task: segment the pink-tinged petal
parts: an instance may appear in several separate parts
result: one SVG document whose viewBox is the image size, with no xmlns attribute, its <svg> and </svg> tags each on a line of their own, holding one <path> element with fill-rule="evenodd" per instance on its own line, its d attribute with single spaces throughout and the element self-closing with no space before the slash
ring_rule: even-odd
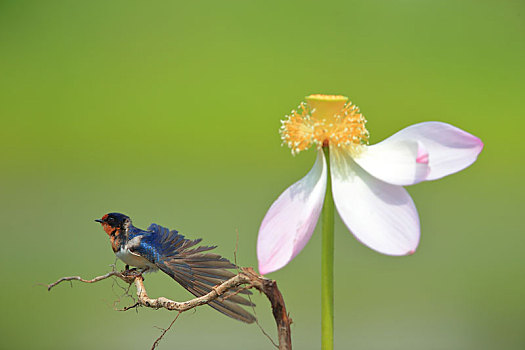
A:
<svg viewBox="0 0 525 350">
<path fill-rule="evenodd" d="M 435 180 L 459 171 L 467 167 L 473 163 L 483 148 L 483 144 L 481 140 L 473 135 L 449 124 L 440 122 L 425 122 L 410 126 L 398 132 L 385 140 L 411 140 L 421 142 L 428 153 L 430 172 L 426 180 Z"/>
<path fill-rule="evenodd" d="M 417 144 L 421 146 L 418 148 L 418 152 L 416 160 L 417 161 L 415 162 L 428 164 L 429 160 L 429 156 L 427 151 L 422 146 L 420 142 Z"/>
<path fill-rule="evenodd" d="M 326 189 L 327 173 L 326 163 L 323 152 L 319 151 L 314 165 L 307 175 L 284 191 L 272 205 L 263 220 L 258 234 L 257 251 L 260 273 L 265 274 L 275 271 L 283 267 L 301 251 L 309 240 L 316 226 L 323 203 Z"/>
<path fill-rule="evenodd" d="M 425 180 L 430 172 L 428 164 L 428 153 L 420 142 L 413 140 L 395 140 L 387 139 L 377 144 L 363 148 L 362 152 L 357 155 L 354 159 L 362 168 L 375 177 L 383 181 L 396 185 L 411 185 Z"/>
<path fill-rule="evenodd" d="M 335 205 L 344 223 L 360 242 L 381 253 L 391 255 L 403 255 L 412 254 L 418 246 L 420 233 L 419 217 L 415 206 L 410 196 L 404 188 L 384 182 L 370 175 L 355 162 L 347 152 L 331 148 L 331 154 L 330 159 L 331 163 L 333 194 Z"/>
</svg>

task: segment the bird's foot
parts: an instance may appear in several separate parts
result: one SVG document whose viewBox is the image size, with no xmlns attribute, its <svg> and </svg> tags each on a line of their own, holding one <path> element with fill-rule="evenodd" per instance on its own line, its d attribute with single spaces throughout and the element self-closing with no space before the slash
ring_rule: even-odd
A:
<svg viewBox="0 0 525 350">
<path fill-rule="evenodd" d="M 123 271 L 122 270 L 122 275 L 126 277 L 133 278 L 135 278 L 141 275 L 142 272 L 135 268 L 129 269 L 129 266 L 127 266 L 128 268 Z"/>
</svg>

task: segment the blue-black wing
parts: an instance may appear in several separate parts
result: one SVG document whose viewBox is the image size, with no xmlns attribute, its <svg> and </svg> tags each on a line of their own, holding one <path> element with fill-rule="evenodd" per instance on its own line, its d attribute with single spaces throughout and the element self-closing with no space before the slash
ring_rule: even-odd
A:
<svg viewBox="0 0 525 350">
<path fill-rule="evenodd" d="M 195 296 L 199 297 L 210 292 L 213 287 L 236 275 L 230 270 L 237 267 L 228 260 L 215 253 L 207 253 L 217 246 L 197 246 L 202 239 L 189 240 L 175 230 L 170 230 L 156 224 L 151 224 L 148 228 L 148 234 L 143 235 L 139 245 L 134 250 L 157 266 Z M 255 322 L 255 317 L 239 305 L 251 306 L 255 305 L 239 294 L 252 294 L 245 290 L 237 294 L 233 291 L 225 294 L 222 300 L 218 299 L 208 303 L 211 307 L 228 316 L 247 323 Z"/>
</svg>

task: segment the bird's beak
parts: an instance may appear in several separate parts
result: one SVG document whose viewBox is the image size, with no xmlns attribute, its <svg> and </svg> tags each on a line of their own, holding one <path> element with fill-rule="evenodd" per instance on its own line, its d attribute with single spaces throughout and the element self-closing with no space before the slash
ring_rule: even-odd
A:
<svg viewBox="0 0 525 350">
<path fill-rule="evenodd" d="M 96 219 L 95 221 L 100 223 L 104 223 L 105 222 L 100 219 Z"/>
</svg>

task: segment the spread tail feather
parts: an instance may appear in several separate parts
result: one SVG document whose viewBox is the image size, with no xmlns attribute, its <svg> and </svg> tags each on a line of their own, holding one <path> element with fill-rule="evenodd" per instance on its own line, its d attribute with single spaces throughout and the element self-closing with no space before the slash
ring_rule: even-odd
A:
<svg viewBox="0 0 525 350">
<path fill-rule="evenodd" d="M 215 254 L 204 254 L 202 258 L 210 258 L 206 262 L 206 266 L 203 266 L 200 258 L 194 261 L 180 257 L 175 257 L 169 258 L 158 264 L 159 268 L 170 276 L 191 293 L 198 297 L 202 296 L 211 292 L 213 287 L 222 283 L 235 275 L 233 272 L 224 269 L 234 267 L 228 260 Z M 256 320 L 253 315 L 239 305 L 254 306 L 252 302 L 244 298 L 241 294 L 252 294 L 246 290 L 239 291 L 235 290 L 224 294 L 219 298 L 209 303 L 210 306 L 220 312 L 232 318 L 248 323 L 252 323 Z M 205 255 L 212 255 L 217 258 L 215 260 Z"/>
<path fill-rule="evenodd" d="M 209 253 L 215 246 L 196 246 L 202 239 L 190 240 L 186 239 L 175 230 L 171 231 L 153 223 L 148 230 L 155 233 L 160 246 L 164 247 L 160 257 L 156 262 L 157 266 L 195 296 L 199 297 L 212 291 L 213 287 L 222 283 L 236 275 L 228 269 L 235 269 L 236 265 L 232 264 L 229 260 L 213 253 Z M 254 304 L 242 296 L 252 294 L 247 290 L 238 289 L 227 292 L 219 298 L 209 303 L 212 308 L 232 318 L 248 323 L 254 323 L 255 317 L 239 305 L 254 306 Z"/>
</svg>

